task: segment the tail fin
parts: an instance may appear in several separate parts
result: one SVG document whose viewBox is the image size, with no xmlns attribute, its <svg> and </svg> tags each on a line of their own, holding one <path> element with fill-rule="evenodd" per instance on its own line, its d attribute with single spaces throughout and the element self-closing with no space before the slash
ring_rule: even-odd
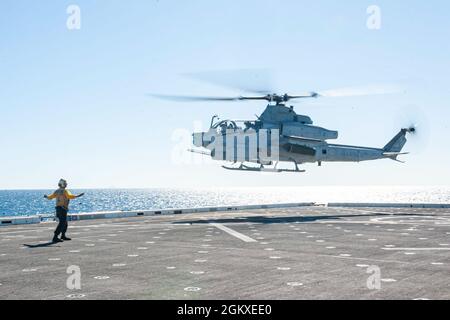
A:
<svg viewBox="0 0 450 320">
<path fill-rule="evenodd" d="M 415 128 L 409 128 L 405 129 L 405 128 L 400 130 L 400 132 L 382 149 L 387 153 L 400 153 L 407 141 L 406 137 L 406 133 L 411 133 L 415 132 Z"/>
</svg>

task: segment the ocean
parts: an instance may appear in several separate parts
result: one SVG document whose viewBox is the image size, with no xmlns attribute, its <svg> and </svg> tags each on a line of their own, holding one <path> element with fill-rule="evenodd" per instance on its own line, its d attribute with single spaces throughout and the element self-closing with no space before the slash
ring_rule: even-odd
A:
<svg viewBox="0 0 450 320">
<path fill-rule="evenodd" d="M 328 186 L 324 187 L 314 186 L 312 187 L 273 187 L 239 188 L 172 189 L 168 188 L 140 189 L 100 189 L 70 190 L 74 193 L 85 192 L 85 196 L 71 201 L 70 212 L 74 213 L 83 212 L 158 209 L 229 205 L 261 204 L 299 202 L 388 202 L 399 203 L 403 202 L 422 203 L 450 203 L 450 186 L 427 187 L 395 186 L 340 186 Z M 0 216 L 9 216 L 47 214 L 54 214 L 54 201 L 45 200 L 42 195 L 50 193 L 54 190 L 0 190 Z"/>
</svg>

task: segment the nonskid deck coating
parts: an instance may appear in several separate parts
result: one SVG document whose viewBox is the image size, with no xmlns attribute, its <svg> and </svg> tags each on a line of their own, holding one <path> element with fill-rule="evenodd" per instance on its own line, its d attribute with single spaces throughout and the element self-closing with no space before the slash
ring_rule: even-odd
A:
<svg viewBox="0 0 450 320">
<path fill-rule="evenodd" d="M 450 299 L 450 209 L 300 207 L 296 208 L 255 210 L 117 219 L 91 220 L 71 222 L 68 235 L 72 237 L 72 241 L 48 246 L 55 223 L 0 227 L 0 299 Z M 70 266 L 79 267 L 81 274 L 81 290 L 67 288 L 67 280 L 71 275 L 66 272 Z M 373 287 L 379 270 L 380 289 Z"/>
</svg>

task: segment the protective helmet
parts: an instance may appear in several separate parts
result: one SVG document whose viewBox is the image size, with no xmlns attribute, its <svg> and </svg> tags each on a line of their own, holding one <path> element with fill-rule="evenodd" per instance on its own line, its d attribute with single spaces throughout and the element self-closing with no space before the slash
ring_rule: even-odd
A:
<svg viewBox="0 0 450 320">
<path fill-rule="evenodd" d="M 58 183 L 58 186 L 62 188 L 66 188 L 67 186 L 67 181 L 63 179 L 60 179 Z"/>
</svg>

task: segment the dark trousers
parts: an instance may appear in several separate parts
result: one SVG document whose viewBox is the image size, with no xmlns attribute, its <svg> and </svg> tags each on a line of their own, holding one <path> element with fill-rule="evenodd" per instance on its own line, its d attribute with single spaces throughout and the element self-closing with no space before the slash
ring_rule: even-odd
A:
<svg viewBox="0 0 450 320">
<path fill-rule="evenodd" d="M 67 219 L 67 215 L 68 211 L 66 208 L 58 206 L 57 208 L 56 206 L 56 215 L 58 219 L 59 222 L 55 231 L 55 236 L 58 236 L 61 232 L 64 237 L 68 227 Z"/>
</svg>

